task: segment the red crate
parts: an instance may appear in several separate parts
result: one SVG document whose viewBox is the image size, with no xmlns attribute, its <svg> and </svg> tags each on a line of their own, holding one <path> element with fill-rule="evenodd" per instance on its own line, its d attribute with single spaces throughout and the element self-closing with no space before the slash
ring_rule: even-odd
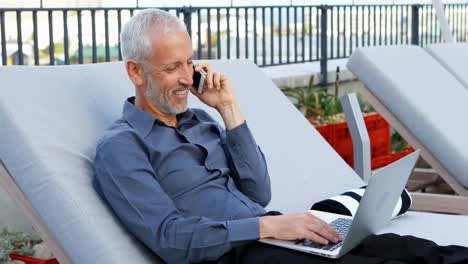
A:
<svg viewBox="0 0 468 264">
<path fill-rule="evenodd" d="M 316 129 L 328 143 L 332 146 L 334 145 L 334 127 L 331 125 L 325 125 L 327 126 L 316 127 Z"/>
<path fill-rule="evenodd" d="M 19 255 L 20 254 L 11 253 L 9 255 L 12 260 L 18 260 L 22 261 L 26 264 L 59 264 L 59 263 L 56 258 L 52 259 L 44 260 L 31 257 L 27 256 Z"/>
<path fill-rule="evenodd" d="M 372 115 L 365 116 L 364 119 L 369 136 L 371 145 L 371 159 L 374 159 L 382 157 L 382 161 L 378 160 L 374 161 L 375 164 L 381 164 L 384 160 L 388 160 L 387 156 L 391 155 L 390 125 L 378 114 L 370 114 Z M 316 128 L 337 152 L 350 166 L 354 166 L 353 146 L 347 123 L 341 123 L 337 124 L 332 124 Z"/>
<path fill-rule="evenodd" d="M 392 154 L 392 162 L 398 160 L 411 153 L 415 151 L 414 147 L 408 146 L 403 151 L 395 153 Z"/>
<path fill-rule="evenodd" d="M 371 159 L 371 167 L 372 169 L 376 169 L 382 167 L 383 167 L 389 164 L 393 161 L 392 159 L 392 155 L 384 155 L 386 156 L 382 156 L 376 157 Z"/>
<path fill-rule="evenodd" d="M 379 115 L 372 115 L 365 118 L 366 126 L 368 130 L 371 143 L 371 152 L 375 157 L 387 155 L 391 153 L 391 140 L 390 125 Z"/>
<path fill-rule="evenodd" d="M 335 138 L 333 147 L 337 152 L 346 162 L 352 166 L 353 164 L 353 146 L 347 123 L 341 123 L 333 125 L 334 129 L 334 134 Z"/>
<path fill-rule="evenodd" d="M 413 152 L 414 150 L 415 149 L 410 146 L 401 151 L 402 152 L 391 153 L 393 154 L 377 157 L 372 159 L 371 162 L 372 169 L 380 168 L 400 159 L 409 154 Z"/>
</svg>

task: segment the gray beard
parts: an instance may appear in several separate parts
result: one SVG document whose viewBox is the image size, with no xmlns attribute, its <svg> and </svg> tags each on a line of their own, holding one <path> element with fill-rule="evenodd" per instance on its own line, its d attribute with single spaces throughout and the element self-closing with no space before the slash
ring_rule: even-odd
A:
<svg viewBox="0 0 468 264">
<path fill-rule="evenodd" d="M 188 107 L 187 106 L 183 109 L 179 110 L 172 106 L 168 100 L 166 101 L 162 96 L 159 89 L 155 86 L 154 81 L 150 75 L 146 76 L 148 83 L 145 93 L 145 97 L 149 98 L 150 100 L 153 104 L 155 106 L 159 109 L 166 114 L 173 115 L 181 114 L 182 113 L 186 111 Z"/>
</svg>

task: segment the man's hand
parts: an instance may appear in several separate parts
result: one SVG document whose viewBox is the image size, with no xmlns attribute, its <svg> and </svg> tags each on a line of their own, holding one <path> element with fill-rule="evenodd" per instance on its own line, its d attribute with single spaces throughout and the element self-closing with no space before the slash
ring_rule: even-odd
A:
<svg viewBox="0 0 468 264">
<path fill-rule="evenodd" d="M 260 238 L 272 238 L 285 240 L 308 239 L 321 244 L 327 244 L 330 242 L 337 243 L 342 239 L 338 232 L 335 230 L 328 224 L 319 218 L 308 212 L 304 213 L 274 216 L 264 216 L 259 218 L 260 228 Z"/>
<path fill-rule="evenodd" d="M 219 72 L 215 72 L 209 64 L 205 62 L 202 62 L 195 66 L 195 71 L 200 71 L 202 68 L 207 74 L 204 86 L 204 91 L 200 95 L 193 86 L 190 88 L 191 92 L 196 96 L 204 103 L 214 108 L 219 112 L 223 119 L 227 129 L 231 129 L 236 127 L 244 122 L 244 118 L 242 113 L 240 110 L 240 106 L 234 94 L 231 83 L 227 75 Z"/>
</svg>

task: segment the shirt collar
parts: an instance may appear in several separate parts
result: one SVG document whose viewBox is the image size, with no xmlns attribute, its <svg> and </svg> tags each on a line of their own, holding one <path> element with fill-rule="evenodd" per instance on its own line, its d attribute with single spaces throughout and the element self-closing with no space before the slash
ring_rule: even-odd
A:
<svg viewBox="0 0 468 264">
<path fill-rule="evenodd" d="M 142 137 L 146 137 L 150 132 L 155 122 L 159 125 L 166 126 L 163 122 L 155 118 L 149 114 L 141 110 L 134 105 L 135 97 L 130 97 L 124 102 L 123 113 L 123 117 Z M 195 116 L 195 112 L 190 108 L 183 113 L 177 115 L 178 126 L 186 121 L 191 120 Z"/>
<path fill-rule="evenodd" d="M 177 115 L 178 124 L 176 125 L 178 126 L 189 120 L 191 120 L 195 117 L 198 121 L 199 120 L 196 116 L 195 112 L 192 109 L 188 108 L 187 111 L 186 111 L 182 113 Z"/>
<path fill-rule="evenodd" d="M 130 97 L 125 101 L 123 109 L 123 117 L 142 137 L 146 137 L 150 132 L 156 119 L 149 114 L 139 109 L 134 105 L 135 97 Z"/>
</svg>

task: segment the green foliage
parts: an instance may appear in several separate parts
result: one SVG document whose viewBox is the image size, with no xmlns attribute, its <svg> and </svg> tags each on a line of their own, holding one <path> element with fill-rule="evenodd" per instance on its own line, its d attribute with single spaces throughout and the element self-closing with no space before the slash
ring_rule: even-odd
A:
<svg viewBox="0 0 468 264">
<path fill-rule="evenodd" d="M 395 132 L 391 137 L 391 148 L 392 152 L 400 152 L 404 150 L 405 148 L 409 146 L 407 142 L 405 141 L 401 135 Z"/>
<path fill-rule="evenodd" d="M 342 107 L 340 102 L 338 98 L 322 89 L 319 89 L 314 86 L 314 76 L 311 76 L 307 86 L 294 88 L 284 88 L 283 92 L 290 98 L 291 98 L 297 108 L 308 118 L 312 118 L 318 120 L 326 120 L 333 119 L 333 116 L 338 114 L 342 112 Z"/>
<path fill-rule="evenodd" d="M 375 110 L 370 104 L 365 101 L 360 100 L 358 96 L 358 99 L 361 111 L 364 113 L 370 113 L 375 112 Z"/>
<path fill-rule="evenodd" d="M 324 112 L 324 118 L 327 119 L 329 117 L 343 112 L 342 106 L 340 101 L 338 97 L 332 94 L 330 94 L 325 91 L 321 90 L 322 91 L 317 91 L 319 92 L 320 104 Z"/>
<path fill-rule="evenodd" d="M 307 118 L 316 125 L 330 124 L 345 122 L 345 118 L 340 100 L 336 95 L 328 93 L 326 90 L 317 88 L 314 85 L 314 76 L 311 76 L 307 86 L 293 88 L 287 87 L 281 87 L 284 94 L 289 97 L 294 104 L 304 115 Z M 367 113 L 374 112 L 374 109 L 367 103 L 359 99 L 359 102 L 362 112 Z"/>
<path fill-rule="evenodd" d="M 2 263 L 9 260 L 9 254 L 14 252 L 23 255 L 27 256 L 31 256 L 34 254 L 34 250 L 31 248 L 36 244 L 43 242 L 40 237 L 36 235 L 31 235 L 14 228 L 7 228 L 9 227 L 3 229 L 0 233 L 0 263 Z"/>
<path fill-rule="evenodd" d="M 9 254 L 13 251 L 13 247 L 10 242 L 11 241 L 5 240 L 7 239 L 0 238 L 0 264 L 9 260 Z"/>
<path fill-rule="evenodd" d="M 283 90 L 285 95 L 293 99 L 295 105 L 306 117 L 323 115 L 323 111 L 320 106 L 320 101 L 319 94 L 315 91 L 313 83 L 314 79 L 314 76 L 312 76 L 309 81 L 308 86 L 302 87 L 292 88 L 287 88 Z"/>
</svg>

